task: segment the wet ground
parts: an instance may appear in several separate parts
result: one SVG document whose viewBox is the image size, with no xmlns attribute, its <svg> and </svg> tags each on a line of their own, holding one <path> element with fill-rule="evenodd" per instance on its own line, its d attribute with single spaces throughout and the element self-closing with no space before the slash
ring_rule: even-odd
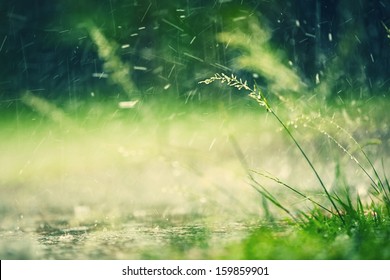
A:
<svg viewBox="0 0 390 280">
<path fill-rule="evenodd" d="M 34 228 L 20 228 L 12 230 L 4 230 L 0 232 L 0 250 L 2 259 L 183 259 L 205 259 L 218 257 L 220 251 L 220 257 L 224 257 L 222 253 L 223 247 L 230 243 L 239 241 L 247 235 L 252 225 L 248 223 L 213 223 L 204 218 L 186 216 L 188 217 L 173 217 L 162 219 L 158 217 L 129 218 L 128 220 L 117 221 L 115 225 L 111 223 L 105 224 L 97 221 L 93 224 L 86 224 L 75 227 L 69 226 L 66 221 L 54 221 L 50 224 L 42 222 Z"/>
<path fill-rule="evenodd" d="M 324 199 L 318 184 L 299 153 L 274 120 L 268 114 L 245 110 L 233 113 L 223 110 L 207 110 L 171 109 L 159 114 L 147 107 L 140 113 L 116 110 L 107 114 L 95 107 L 76 120 L 59 123 L 38 115 L 23 119 L 22 115 L 2 125 L 0 187 L 0 259 L 126 259 L 207 258 L 230 257 L 219 253 L 225 245 L 244 239 L 264 216 L 264 205 L 259 194 L 248 185 L 247 173 L 232 144 L 232 136 L 241 149 L 249 169 L 268 172 L 293 186 L 304 190 L 318 200 Z M 330 190 L 339 179 L 335 173 L 354 174 L 344 178 L 363 193 L 367 188 L 367 180 L 356 165 L 328 140 L 322 140 L 324 135 L 300 134 L 297 129 L 296 134 Z M 298 210 L 310 209 L 311 203 L 293 195 L 274 181 L 263 178 L 259 178 L 284 204 Z M 379 164 L 382 158 L 387 163 L 389 158 L 378 143 L 369 147 L 369 153 Z M 388 127 L 381 124 L 383 132 L 378 133 L 376 128 L 366 130 L 361 138 L 377 139 L 388 132 Z M 352 129 L 356 129 L 355 120 L 350 124 L 344 123 Z"/>
</svg>

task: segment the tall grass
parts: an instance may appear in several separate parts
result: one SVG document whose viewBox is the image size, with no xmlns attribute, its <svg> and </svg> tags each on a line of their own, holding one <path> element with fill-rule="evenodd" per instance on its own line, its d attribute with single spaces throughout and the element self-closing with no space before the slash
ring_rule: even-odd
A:
<svg viewBox="0 0 390 280">
<path fill-rule="evenodd" d="M 222 72 L 198 83 L 207 85 L 217 81 L 231 87 L 249 92 L 248 96 L 254 100 L 262 107 L 266 109 L 282 127 L 301 154 L 318 181 L 322 191 L 332 208 L 314 200 L 308 195 L 271 175 L 251 170 L 245 161 L 243 153 L 234 138 L 232 142 L 238 157 L 247 171 L 252 186 L 268 201 L 291 216 L 295 221 L 303 219 L 310 223 L 317 221 L 323 220 L 330 215 L 330 217 L 337 217 L 342 226 L 347 229 L 372 222 L 377 225 L 386 219 L 390 213 L 390 185 L 385 173 L 383 179 L 363 148 L 346 130 L 339 126 L 334 122 L 330 121 L 331 124 L 335 126 L 345 134 L 356 145 L 358 150 L 363 156 L 368 163 L 370 170 L 365 167 L 355 156 L 334 137 L 323 129 L 319 129 L 321 133 L 331 140 L 346 154 L 357 164 L 362 171 L 369 179 L 371 183 L 372 194 L 371 201 L 369 205 L 364 204 L 362 198 L 358 195 L 354 199 L 347 185 L 343 194 L 329 191 L 312 161 L 292 132 L 287 125 L 275 111 L 260 89 L 255 85 L 251 88 L 247 82 L 240 79 L 233 75 L 228 76 Z M 297 195 L 312 203 L 314 207 L 313 212 L 309 214 L 301 212 L 302 216 L 296 217 L 291 211 L 288 206 L 281 203 L 279 199 L 271 194 L 262 184 L 258 182 L 252 174 L 257 174 L 272 180 L 277 183 L 283 186 Z"/>
<path fill-rule="evenodd" d="M 246 55 L 237 56 L 232 62 L 233 69 L 246 70 L 259 74 L 267 80 L 269 86 L 273 92 L 285 92 L 287 88 L 289 92 L 299 92 L 307 87 L 293 68 L 293 67 L 286 65 L 284 55 L 279 49 L 272 46 L 270 42 L 272 33 L 265 23 L 261 22 L 254 17 L 250 17 L 248 21 L 237 27 L 236 23 L 233 30 L 219 33 L 217 36 L 218 41 L 225 44 L 226 48 L 237 50 Z"/>
<path fill-rule="evenodd" d="M 118 47 L 116 43 L 108 40 L 100 30 L 91 22 L 81 24 L 81 26 L 86 28 L 92 40 L 97 47 L 99 57 L 104 61 L 103 69 L 105 73 L 101 74 L 107 74 L 112 83 L 120 86 L 125 94 L 131 99 L 138 93 L 134 84 L 129 78 L 130 70 L 130 65 L 122 61 L 120 57 L 117 55 L 117 51 Z"/>
</svg>

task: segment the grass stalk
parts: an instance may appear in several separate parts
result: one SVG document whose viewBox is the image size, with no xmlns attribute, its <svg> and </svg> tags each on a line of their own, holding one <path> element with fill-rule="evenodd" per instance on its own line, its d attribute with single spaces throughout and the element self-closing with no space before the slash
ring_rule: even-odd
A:
<svg viewBox="0 0 390 280">
<path fill-rule="evenodd" d="M 309 126 L 318 131 L 324 135 L 333 142 L 347 155 L 354 161 L 371 182 L 371 186 L 374 190 L 377 196 L 381 196 L 381 200 L 385 202 L 387 208 L 389 208 L 390 202 L 390 188 L 385 173 L 382 159 L 382 163 L 383 171 L 385 177 L 383 181 L 380 176 L 372 161 L 364 150 L 364 149 L 348 131 L 336 123 L 332 120 L 328 121 L 328 123 L 334 126 L 343 133 L 350 139 L 357 148 L 356 150 L 362 153 L 363 156 L 366 161 L 374 174 L 374 176 L 370 175 L 368 171 L 356 157 L 332 135 L 324 130 L 316 127 L 317 126 Z"/>
<path fill-rule="evenodd" d="M 311 202 L 312 204 L 317 206 L 323 210 L 331 214 L 333 214 L 331 210 L 327 208 L 323 205 L 314 200 L 308 196 L 301 192 L 297 189 L 290 186 L 276 177 L 269 175 L 263 173 L 258 171 L 252 170 L 252 172 L 262 176 L 271 180 L 285 187 L 293 192 L 298 195 Z"/>
<path fill-rule="evenodd" d="M 260 89 L 255 86 L 252 88 L 248 86 L 247 81 L 243 81 L 232 74 L 233 75 L 229 76 L 223 73 L 219 74 L 218 73 L 213 76 L 214 77 L 198 82 L 206 85 L 218 80 L 221 84 L 226 83 L 228 86 L 236 88 L 239 90 L 243 89 L 249 91 L 249 96 L 257 102 L 260 106 L 265 107 L 267 111 L 271 113 L 278 122 L 283 128 L 300 152 L 309 166 L 312 171 L 319 182 L 327 198 L 330 202 L 334 208 L 341 222 L 345 225 L 345 221 L 341 213 L 334 200 L 330 194 L 321 178 L 316 169 L 301 146 L 286 125 L 271 107 L 269 103 Z"/>
<path fill-rule="evenodd" d="M 326 195 L 326 196 L 331 203 L 337 213 L 338 216 L 343 224 L 345 224 L 345 221 L 332 197 L 326 187 L 320 176 L 311 161 L 306 154 L 301 146 L 292 134 L 285 124 L 273 110 L 268 110 L 277 120 L 282 126 L 283 128 L 299 150 L 315 175 L 321 186 Z"/>
<path fill-rule="evenodd" d="M 245 157 L 240 147 L 235 139 L 231 134 L 229 138 L 229 139 L 232 144 L 236 154 L 239 159 L 241 164 L 246 172 L 248 177 L 250 181 L 250 186 L 257 192 L 277 207 L 282 210 L 287 214 L 295 221 L 297 221 L 296 217 L 285 207 L 261 184 L 255 179 L 251 172 L 245 159 Z"/>
</svg>

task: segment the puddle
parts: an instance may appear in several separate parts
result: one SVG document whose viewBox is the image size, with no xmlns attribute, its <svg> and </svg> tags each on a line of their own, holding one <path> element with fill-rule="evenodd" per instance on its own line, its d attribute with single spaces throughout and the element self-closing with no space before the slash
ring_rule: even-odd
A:
<svg viewBox="0 0 390 280">
<path fill-rule="evenodd" d="M 207 218 L 196 216 L 184 216 L 164 218 L 156 217 L 146 217 L 139 219 L 133 218 L 110 224 L 87 224 L 74 227 L 66 226 L 63 220 L 40 224 L 36 228 L 0 231 L 0 258 L 5 259 L 195 259 L 210 258 L 210 253 L 214 254 L 230 242 L 237 241 L 245 237 L 250 231 L 250 223 L 242 222 L 231 222 L 227 223 L 221 222 L 211 222 Z"/>
</svg>

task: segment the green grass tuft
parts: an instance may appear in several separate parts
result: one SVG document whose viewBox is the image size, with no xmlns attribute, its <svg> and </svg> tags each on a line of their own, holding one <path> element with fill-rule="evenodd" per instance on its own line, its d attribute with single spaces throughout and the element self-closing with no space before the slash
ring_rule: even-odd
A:
<svg viewBox="0 0 390 280">
<path fill-rule="evenodd" d="M 294 224 L 300 228 L 292 231 L 293 233 L 281 238 L 279 234 L 273 230 L 262 229 L 254 233 L 247 241 L 247 246 L 244 245 L 243 258 L 271 258 L 275 256 L 282 256 L 288 258 L 372 258 L 388 258 L 390 250 L 386 249 L 382 254 L 376 254 L 369 250 L 370 245 L 380 249 L 390 232 L 389 228 L 390 212 L 390 186 L 385 171 L 384 164 L 382 160 L 383 175 L 381 175 L 364 149 L 352 135 L 332 120 L 327 121 L 332 126 L 336 127 L 339 132 L 353 144 L 355 151 L 353 152 L 339 141 L 329 132 L 312 122 L 306 127 L 316 129 L 339 148 L 353 161 L 368 178 L 371 183 L 369 199 L 363 199 L 358 193 L 354 193 L 347 184 L 338 186 L 330 191 L 303 147 L 293 134 L 288 125 L 279 116 L 267 100 L 261 90 L 255 86 L 253 88 L 249 87 L 247 81 L 243 81 L 233 75 L 229 76 L 221 73 L 199 83 L 209 84 L 216 81 L 234 88 L 249 91 L 248 96 L 256 101 L 260 106 L 265 108 L 281 126 L 307 163 L 317 179 L 327 203 L 316 201 L 310 195 L 267 173 L 249 169 L 243 152 L 237 142 L 233 139 L 232 143 L 237 155 L 246 171 L 250 180 L 250 184 L 263 198 L 290 216 Z M 297 213 L 287 204 L 283 203 L 255 178 L 255 174 L 275 182 L 312 205 L 311 210 L 301 210 Z M 368 168 L 353 154 L 358 151 L 367 164 Z M 272 245 L 264 244 L 261 240 L 275 240 Z M 307 244 L 308 251 L 299 247 L 302 243 Z M 323 252 L 324 248 L 328 248 L 327 243 L 330 251 Z M 344 180 L 336 179 L 339 184 Z M 285 230 L 282 235 L 289 231 Z M 343 246 L 339 247 L 342 242 Z M 327 120 L 323 119 L 319 122 Z"/>
</svg>

